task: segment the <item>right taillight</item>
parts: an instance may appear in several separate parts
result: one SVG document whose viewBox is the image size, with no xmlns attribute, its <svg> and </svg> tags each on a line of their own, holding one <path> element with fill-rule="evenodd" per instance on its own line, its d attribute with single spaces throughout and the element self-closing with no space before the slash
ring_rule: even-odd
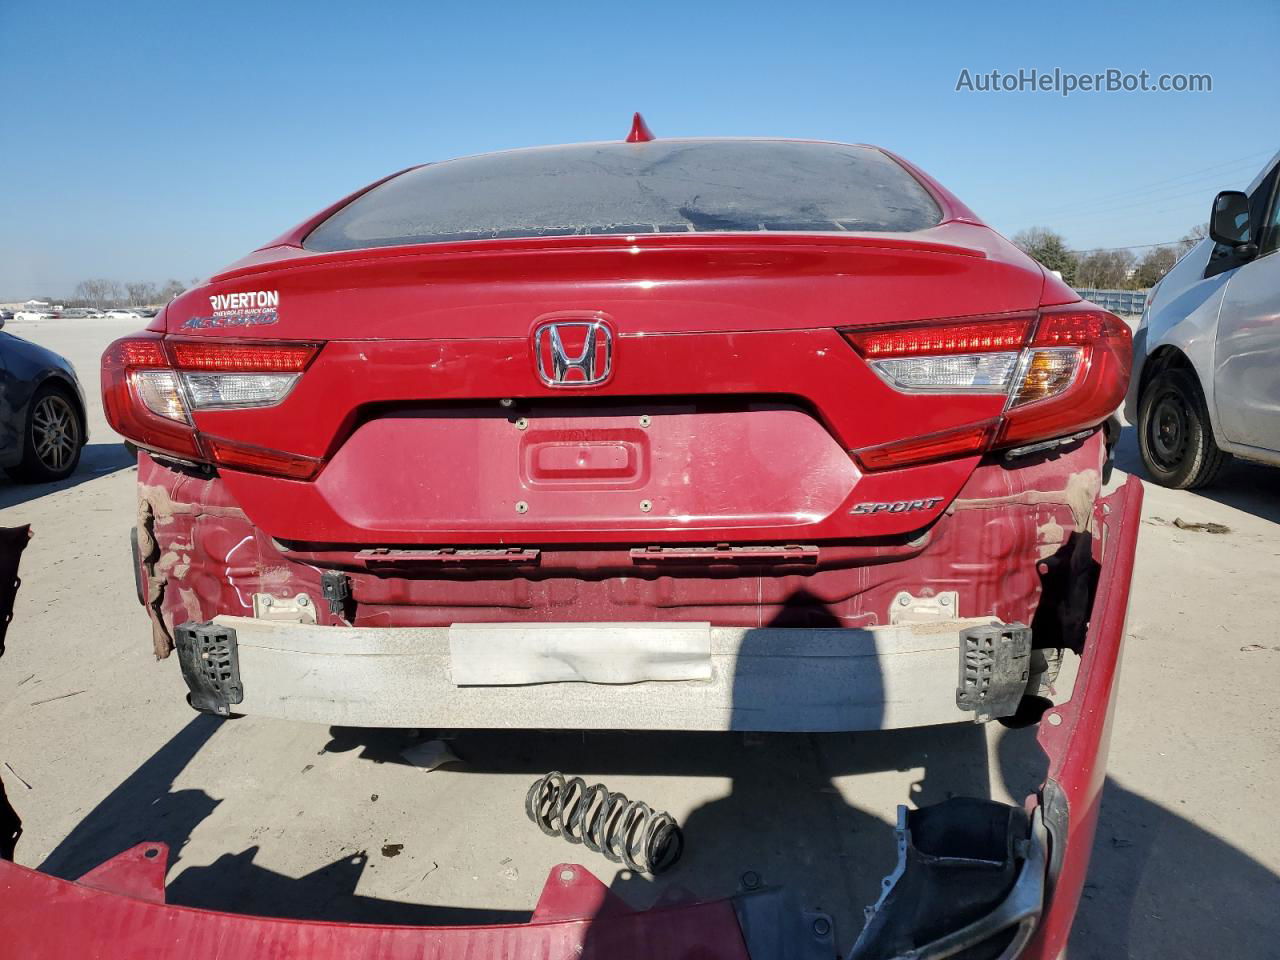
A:
<svg viewBox="0 0 1280 960">
<path fill-rule="evenodd" d="M 1091 305 L 1076 304 L 1043 308 L 1031 341 L 1020 362 L 1020 377 L 1006 407 L 1003 426 L 994 445 L 1004 447 L 1063 436 L 1099 424 L 1122 402 L 1128 383 L 1132 357 L 1132 333 L 1121 318 Z"/>
<path fill-rule="evenodd" d="M 1001 418 L 960 426 L 926 437 L 914 437 L 853 452 L 865 470 L 884 469 L 979 453 L 989 449 L 1062 436 L 1099 423 L 1121 402 L 1127 385 L 1131 355 L 1130 329 L 1117 317 L 1088 303 L 1043 308 L 1036 313 L 847 329 L 840 331 L 884 382 L 899 392 L 939 394 L 995 394 L 1007 398 Z"/>
<path fill-rule="evenodd" d="M 114 430 L 144 448 L 186 460 L 216 463 L 238 469 L 303 479 L 314 477 L 323 463 L 318 459 L 202 436 L 195 428 L 193 413 L 205 410 L 228 410 L 272 406 L 285 398 L 321 347 L 316 343 L 267 343 L 171 339 L 157 333 L 143 333 L 117 341 L 107 348 L 102 359 L 102 392 L 106 416 Z"/>
</svg>

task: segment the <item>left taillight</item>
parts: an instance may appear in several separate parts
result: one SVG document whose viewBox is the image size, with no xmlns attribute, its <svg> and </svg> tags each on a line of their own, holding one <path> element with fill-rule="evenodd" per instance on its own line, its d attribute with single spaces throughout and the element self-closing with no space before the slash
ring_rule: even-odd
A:
<svg viewBox="0 0 1280 960">
<path fill-rule="evenodd" d="M 109 423 L 118 433 L 145 449 L 191 461 L 213 463 L 234 468 L 300 479 L 311 479 L 323 463 L 318 459 L 245 445 L 219 438 L 200 435 L 192 415 L 199 411 L 259 408 L 275 405 L 285 398 L 321 348 L 319 343 L 275 343 L 208 341 L 168 338 L 158 333 L 143 333 L 117 340 L 104 351 L 101 368 L 104 409 Z"/>
<path fill-rule="evenodd" d="M 1084 302 L 1043 308 L 1034 313 L 851 329 L 840 331 L 883 381 L 899 392 L 927 394 L 993 394 L 1006 398 L 999 417 L 961 426 L 930 436 L 909 438 L 853 452 L 865 470 L 888 469 L 1060 437 L 1102 422 L 1124 398 L 1131 360 L 1131 334 L 1126 324 L 1114 315 Z"/>
</svg>

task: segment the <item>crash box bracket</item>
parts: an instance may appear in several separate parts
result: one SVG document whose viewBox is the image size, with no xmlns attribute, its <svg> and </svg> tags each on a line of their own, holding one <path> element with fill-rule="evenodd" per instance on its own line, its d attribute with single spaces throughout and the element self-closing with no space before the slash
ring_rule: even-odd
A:
<svg viewBox="0 0 1280 960">
<path fill-rule="evenodd" d="M 1020 624 L 992 624 L 965 628 L 959 632 L 959 681 L 956 696 L 957 707 L 974 712 L 976 723 L 1014 714 L 1028 685 L 1030 675 L 1032 630 Z"/>
<path fill-rule="evenodd" d="M 241 703 L 244 697 L 239 668 L 236 632 L 234 628 L 210 623 L 187 623 L 177 627 L 175 640 L 181 671 L 189 689 L 188 702 L 194 709 L 220 716 L 230 716 L 230 705 Z"/>
</svg>

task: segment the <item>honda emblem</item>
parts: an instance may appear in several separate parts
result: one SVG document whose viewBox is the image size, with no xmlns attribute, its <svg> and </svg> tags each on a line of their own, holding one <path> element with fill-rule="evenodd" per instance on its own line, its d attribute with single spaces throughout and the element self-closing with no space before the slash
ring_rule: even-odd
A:
<svg viewBox="0 0 1280 960">
<path fill-rule="evenodd" d="M 556 321 L 544 323 L 535 329 L 533 343 L 537 371 L 543 383 L 552 387 L 586 387 L 601 384 L 610 377 L 612 365 L 613 336 L 608 324 L 598 320 Z"/>
</svg>

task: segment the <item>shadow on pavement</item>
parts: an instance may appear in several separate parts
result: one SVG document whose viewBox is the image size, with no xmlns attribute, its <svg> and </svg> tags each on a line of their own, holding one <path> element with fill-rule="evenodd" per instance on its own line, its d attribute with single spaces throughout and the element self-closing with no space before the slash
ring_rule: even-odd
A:
<svg viewBox="0 0 1280 960">
<path fill-rule="evenodd" d="M 169 844 L 172 859 L 177 857 L 193 831 L 220 803 L 202 790 L 173 790 L 173 784 L 179 775 L 219 728 L 223 721 L 203 714 L 195 716 L 167 743 L 140 766 L 89 812 L 37 868 L 42 871 L 65 879 L 74 880 L 102 862 L 140 843 L 154 841 Z M 36 814 L 20 811 L 28 821 Z"/>
<path fill-rule="evenodd" d="M 1216 957 L 1260 960 L 1276 956 L 1280 946 L 1280 877 L 1252 857 L 1178 815 L 1107 778 L 1090 870 L 1069 945 L 1070 960 L 1153 960 Z"/>
<path fill-rule="evenodd" d="M 755 735 L 755 753 L 724 742 L 721 756 L 732 759 L 729 793 L 694 810 L 684 822 L 685 855 L 669 873 L 653 879 L 628 871 L 619 871 L 610 889 L 631 906 L 644 907 L 656 902 L 664 885 L 676 882 L 698 899 L 721 898 L 761 886 L 785 888 L 796 909 L 820 909 L 833 917 L 838 953 L 847 953 L 863 924 L 861 910 L 876 900 L 883 878 L 893 870 L 897 857 L 893 824 L 878 811 L 850 803 L 835 781 L 848 774 L 921 768 L 924 773 L 896 803 L 932 804 L 952 794 L 986 796 L 989 789 L 986 737 L 980 727 L 968 726 L 854 734 Z M 786 610 L 768 626 L 840 627 L 844 624 L 808 595 L 798 595 L 788 607 L 813 611 L 800 619 Z M 733 702 L 735 713 L 750 712 L 758 694 L 741 671 L 734 677 Z M 738 655 L 768 657 L 768 634 L 748 630 Z M 604 927 L 597 938 L 589 930 L 583 956 L 606 958 L 610 946 Z M 964 758 L 946 774 L 932 768 L 948 758 Z M 779 659 L 775 670 L 803 670 L 805 665 Z M 883 703 L 884 680 L 877 672 L 878 693 L 870 702 Z M 868 668 L 879 668 L 876 658 L 867 658 Z"/>
<path fill-rule="evenodd" d="M 11 507 L 31 502 L 54 493 L 69 489 L 102 476 L 134 466 L 137 460 L 120 441 L 99 443 L 89 443 L 83 448 L 81 460 L 75 472 L 64 480 L 58 482 L 29 484 L 14 482 L 0 470 L 0 509 Z"/>
<path fill-rule="evenodd" d="M 1275 523 L 1280 523 L 1280 468 L 1255 463 L 1232 458 L 1227 463 L 1211 486 L 1185 492 L 1190 495 L 1207 499 Z M 1139 453 L 1136 427 L 1124 426 L 1114 453 L 1116 468 L 1150 482 Z"/>
<path fill-rule="evenodd" d="M 765 885 L 785 887 L 801 908 L 818 908 L 833 915 L 843 954 L 862 927 L 862 908 L 873 902 L 896 860 L 891 808 L 897 803 L 920 807 L 954 796 L 991 796 L 993 769 L 1007 793 L 1018 799 L 1033 791 L 1045 776 L 1045 759 L 1035 740 L 1036 728 L 994 729 L 995 757 L 989 756 L 987 731 L 976 724 L 853 734 L 692 734 L 560 731 L 468 731 L 456 740 L 467 774 L 528 773 L 530 782 L 553 766 L 622 788 L 611 776 L 725 777 L 728 790 L 685 817 L 686 856 L 656 880 L 623 871 L 582 847 L 563 844 L 563 860 L 582 862 L 634 908 L 645 909 L 675 886 L 702 900 L 738 893 L 749 870 Z M 1280 877 L 1251 857 L 1167 809 L 1107 780 L 1091 870 L 1071 942 L 1071 958 L 1270 957 L 1280 937 Z M 204 866 L 187 866 L 168 885 L 170 904 L 297 919 L 418 925 L 523 922 L 531 911 L 414 904 L 355 894 L 368 861 L 368 851 L 345 855 L 296 879 L 254 864 L 260 847 L 253 844 Z M 173 789 L 180 774 L 223 723 L 199 714 L 94 808 L 47 857 L 39 869 L 71 880 L 141 841 L 164 841 L 177 859 L 191 836 L 222 802 L 204 789 Z M 400 751 L 419 736 L 417 731 L 332 729 L 328 752 L 354 751 L 371 762 L 404 762 Z M 492 830 L 537 830 L 523 815 L 523 789 L 518 787 L 497 824 L 489 808 L 474 815 Z M 904 790 L 901 779 L 843 779 L 883 771 L 919 771 Z M 583 957 L 606 956 L 593 946 L 590 937 Z M 661 795 L 636 796 L 662 809 Z M 284 824 L 260 823 L 265 832 Z M 222 736 L 236 737 L 233 723 Z"/>
<path fill-rule="evenodd" d="M 1247 854 L 1175 813 L 1107 778 L 1102 792 L 1100 814 L 1086 882 L 1069 943 L 1069 960 L 1164 960 L 1168 958 L 1230 957 L 1251 960 L 1273 957 L 1280 938 L 1280 877 Z M 1005 733 L 996 746 L 999 773 L 1011 794 L 1017 796 L 1028 775 L 1026 747 L 1035 747 L 1035 727 Z"/>
</svg>

